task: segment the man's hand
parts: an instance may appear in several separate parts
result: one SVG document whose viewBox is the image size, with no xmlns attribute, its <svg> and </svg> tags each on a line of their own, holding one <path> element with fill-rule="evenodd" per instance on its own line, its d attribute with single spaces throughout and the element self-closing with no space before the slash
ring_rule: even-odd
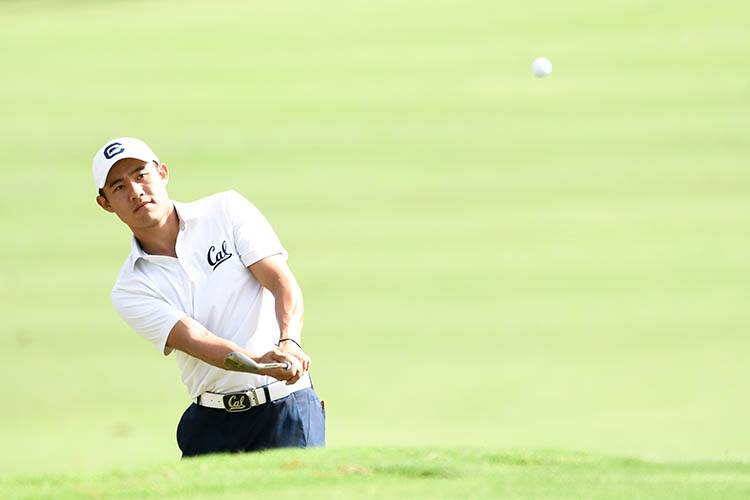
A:
<svg viewBox="0 0 750 500">
<path fill-rule="evenodd" d="M 304 352 L 295 341 L 281 339 L 279 342 L 279 350 L 296 359 L 300 362 L 300 365 L 304 372 L 299 376 L 303 376 L 305 372 L 309 370 L 311 360 Z"/>
<path fill-rule="evenodd" d="M 289 369 L 278 368 L 258 371 L 257 373 L 270 376 L 281 381 L 286 381 L 287 386 L 296 382 L 304 375 L 306 370 L 303 369 L 301 361 L 296 357 L 286 352 L 279 348 L 270 351 L 253 359 L 259 363 L 283 363 L 285 362 L 289 364 Z"/>
</svg>

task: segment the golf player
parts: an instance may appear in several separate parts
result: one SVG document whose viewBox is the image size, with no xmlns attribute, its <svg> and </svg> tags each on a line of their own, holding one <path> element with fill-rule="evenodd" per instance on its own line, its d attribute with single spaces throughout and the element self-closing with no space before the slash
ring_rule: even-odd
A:
<svg viewBox="0 0 750 500">
<path fill-rule="evenodd" d="M 182 377 L 193 403 L 184 412 L 177 428 L 177 440 L 184 457 L 209 453 L 251 451 L 282 447 L 325 446 L 325 411 L 312 386 L 309 371 L 310 359 L 302 349 L 303 295 L 287 264 L 287 254 L 266 218 L 248 201 L 235 191 L 222 192 L 188 204 L 171 200 L 166 189 L 170 171 L 142 140 L 124 137 L 108 141 L 93 158 L 93 176 L 98 191 L 97 202 L 105 211 L 116 214 L 132 231 L 131 250 L 110 293 L 115 310 L 131 328 L 167 356 L 174 351 Z M 249 371 L 224 362 L 229 355 L 244 357 L 253 369 Z M 255 364 L 272 363 L 276 368 L 260 367 Z"/>
</svg>

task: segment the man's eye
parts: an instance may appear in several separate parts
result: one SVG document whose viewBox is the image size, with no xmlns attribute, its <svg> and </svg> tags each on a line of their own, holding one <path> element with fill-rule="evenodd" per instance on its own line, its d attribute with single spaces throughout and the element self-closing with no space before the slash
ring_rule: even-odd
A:
<svg viewBox="0 0 750 500">
<path fill-rule="evenodd" d="M 122 189 L 123 187 L 123 185 L 119 185 L 115 187 L 114 187 L 113 191 L 118 191 Z"/>
<path fill-rule="evenodd" d="M 140 179 L 148 175 L 147 173 L 142 173 L 138 175 L 138 179 Z"/>
</svg>

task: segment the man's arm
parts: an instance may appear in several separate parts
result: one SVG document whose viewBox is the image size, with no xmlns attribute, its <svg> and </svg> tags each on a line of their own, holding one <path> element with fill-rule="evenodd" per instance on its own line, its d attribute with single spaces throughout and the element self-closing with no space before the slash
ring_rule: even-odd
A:
<svg viewBox="0 0 750 500">
<path fill-rule="evenodd" d="M 280 329 L 280 339 L 279 350 L 292 356 L 299 362 L 301 370 L 299 375 L 302 376 L 309 369 L 310 359 L 301 348 L 301 335 L 303 324 L 304 307 L 302 292 L 285 259 L 282 255 L 273 255 L 257 262 L 248 267 L 258 281 L 274 295 L 275 301 L 276 318 Z M 287 338 L 292 340 L 282 341 Z"/>
<path fill-rule="evenodd" d="M 295 364 L 295 359 L 276 348 L 260 356 L 255 355 L 241 348 L 231 341 L 214 335 L 201 324 L 189 316 L 185 316 L 174 325 L 167 339 L 167 346 L 184 352 L 214 366 L 225 369 L 223 362 L 224 358 L 231 352 L 240 352 L 260 363 L 285 362 L 290 364 L 290 370 L 279 369 L 261 370 L 259 374 L 271 376 L 279 380 L 286 380 L 292 383 L 299 379 L 298 368 Z"/>
</svg>

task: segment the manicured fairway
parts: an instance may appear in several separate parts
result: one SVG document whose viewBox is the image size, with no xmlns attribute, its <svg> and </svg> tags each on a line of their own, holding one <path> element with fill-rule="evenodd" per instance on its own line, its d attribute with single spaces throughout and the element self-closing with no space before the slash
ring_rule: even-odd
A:
<svg viewBox="0 0 750 500">
<path fill-rule="evenodd" d="M 137 468 L 93 475 L 83 474 L 0 479 L 0 494 L 6 500 L 81 499 L 215 499 L 272 497 L 276 499 L 310 498 L 315 499 L 371 499 L 394 498 L 425 499 L 604 499 L 608 500 L 665 499 L 725 500 L 746 499 L 750 493 L 750 466 L 746 463 L 662 463 L 568 452 L 508 452 L 454 448 L 354 448 L 322 451 L 283 450 L 257 455 L 208 457 L 175 464 L 162 464 L 153 468 Z"/>
<path fill-rule="evenodd" d="M 200 463 L 179 466 L 174 431 L 188 399 L 173 358 L 165 359 L 117 318 L 107 295 L 130 246 L 127 228 L 95 205 L 90 169 L 91 155 L 109 138 L 131 134 L 147 141 L 170 168 L 169 194 L 184 202 L 236 188 L 267 215 L 287 249 L 306 298 L 304 342 L 317 390 L 327 404 L 330 453 L 313 460 L 278 454 L 278 462 L 303 460 L 302 471 L 277 470 L 267 481 L 283 485 L 292 477 L 327 473 L 360 496 L 375 495 L 379 484 L 393 492 L 454 496 L 472 483 L 473 463 L 485 480 L 475 494 L 481 498 L 511 483 L 532 496 L 562 497 L 581 483 L 611 499 L 653 490 L 665 498 L 733 495 L 746 485 L 745 467 L 731 463 L 750 459 L 749 402 L 750 167 L 749 2 L 552 1 L 518 2 L 438 0 L 396 1 L 34 1 L 0 1 L 0 228 L 0 301 L 4 320 L 0 329 L 0 476 L 35 475 L 38 486 L 55 484 L 47 473 L 104 474 L 96 479 L 59 479 L 65 489 L 123 484 L 156 467 L 168 485 L 203 474 Z M 480 449 L 445 453 L 436 465 L 420 457 L 413 474 L 445 464 L 450 476 L 415 479 L 387 468 L 408 465 L 412 449 Z M 496 449 L 548 449 L 582 450 L 593 455 L 544 455 L 542 465 L 515 466 L 493 458 Z M 533 77 L 528 66 L 541 54 L 551 59 L 554 73 L 544 80 Z M 230 462 L 248 468 L 277 455 Z M 350 462 L 373 473 L 339 473 Z M 647 462 L 604 459 L 600 456 L 638 456 Z M 383 447 L 359 456 L 350 446 Z M 228 478 L 237 467 L 217 460 Z M 312 481 L 322 492 L 327 480 Z"/>
</svg>

